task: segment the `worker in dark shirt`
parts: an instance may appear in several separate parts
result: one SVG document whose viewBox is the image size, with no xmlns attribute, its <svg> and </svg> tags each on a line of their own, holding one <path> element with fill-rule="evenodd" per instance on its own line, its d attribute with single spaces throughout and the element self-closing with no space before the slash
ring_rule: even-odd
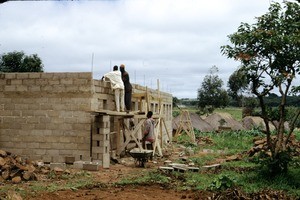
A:
<svg viewBox="0 0 300 200">
<path fill-rule="evenodd" d="M 132 88 L 132 84 L 131 86 L 129 75 L 127 71 L 125 71 L 125 65 L 123 64 L 120 65 L 120 70 L 122 75 L 122 79 L 124 83 L 125 95 L 125 104 L 126 112 L 129 112 L 131 109 L 131 104 Z"/>
</svg>

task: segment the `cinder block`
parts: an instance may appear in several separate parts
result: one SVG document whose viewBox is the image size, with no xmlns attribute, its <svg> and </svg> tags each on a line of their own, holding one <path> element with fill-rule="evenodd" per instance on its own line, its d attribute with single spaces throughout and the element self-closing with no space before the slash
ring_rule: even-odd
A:
<svg viewBox="0 0 300 200">
<path fill-rule="evenodd" d="M 105 153 L 103 154 L 102 163 L 102 167 L 105 168 L 109 168 L 110 166 L 110 154 L 109 153 Z"/>
<path fill-rule="evenodd" d="M 92 137 L 93 140 L 96 141 L 104 141 L 104 136 L 106 135 L 100 134 L 93 134 Z"/>
<path fill-rule="evenodd" d="M 73 164 L 75 161 L 75 157 L 71 157 L 67 156 L 66 158 L 65 156 L 65 163 L 68 164 Z"/>
<path fill-rule="evenodd" d="M 40 78 L 41 74 L 42 73 L 29 73 L 29 78 Z"/>
<path fill-rule="evenodd" d="M 84 161 L 75 161 L 73 164 L 73 168 L 78 169 L 83 169 L 83 165 Z"/>
<path fill-rule="evenodd" d="M 50 163 L 50 169 L 52 170 L 56 167 L 60 168 L 64 170 L 66 169 L 66 163 Z"/>
<path fill-rule="evenodd" d="M 32 160 L 36 160 L 34 161 L 38 160 L 42 160 L 42 156 L 40 155 L 31 155 L 30 158 Z"/>
<path fill-rule="evenodd" d="M 96 171 L 100 170 L 99 169 L 100 163 L 94 162 L 87 162 L 89 163 L 84 162 L 83 165 L 83 170 Z"/>
<path fill-rule="evenodd" d="M 78 92 L 79 89 L 78 86 L 74 85 L 65 85 L 65 91 L 70 92 Z"/>
<path fill-rule="evenodd" d="M 109 134 L 110 132 L 110 128 L 108 127 L 106 128 L 100 128 L 100 134 Z"/>
<path fill-rule="evenodd" d="M 5 87 L 4 85 L 4 90 L 8 92 L 16 91 L 16 85 L 6 85 Z"/>
<path fill-rule="evenodd" d="M 65 158 L 62 156 L 53 156 L 53 162 L 58 163 L 64 163 L 65 162 Z M 58 155 L 59 155 L 59 154 L 58 153 Z"/>
<path fill-rule="evenodd" d="M 195 172 L 199 172 L 200 169 L 197 167 L 188 167 L 188 169 L 187 167 L 188 171 Z"/>
<path fill-rule="evenodd" d="M 11 80 L 11 85 L 21 85 L 22 84 L 22 80 L 18 79 L 13 79 L 15 80 Z"/>
<path fill-rule="evenodd" d="M 15 79 L 16 77 L 16 73 L 6 73 L 5 76 L 6 79 Z"/>
<path fill-rule="evenodd" d="M 174 171 L 181 172 L 183 173 L 187 171 L 187 168 L 185 168 L 177 166 L 173 166 L 174 170 Z"/>
<path fill-rule="evenodd" d="M 41 76 L 42 79 L 49 79 L 53 78 L 54 74 L 55 73 L 42 73 Z"/>
<path fill-rule="evenodd" d="M 43 162 L 46 163 L 51 163 L 52 161 L 52 156 L 48 155 L 43 155 L 42 158 Z"/>
<path fill-rule="evenodd" d="M 175 168 L 171 167 L 160 166 L 159 169 L 160 170 L 164 172 L 172 172 L 175 170 L 173 169 Z"/>
<path fill-rule="evenodd" d="M 96 159 L 91 162 L 96 163 L 97 163 L 101 166 L 103 162 L 101 161 L 103 160 L 98 160 Z"/>
<path fill-rule="evenodd" d="M 29 73 L 16 73 L 17 77 L 15 78 L 20 79 L 28 79 L 29 75 Z"/>
<path fill-rule="evenodd" d="M 212 165 L 208 165 L 202 166 L 202 170 L 206 171 L 209 170 L 214 170 L 222 168 L 221 167 L 221 165 L 219 164 L 214 164 Z"/>
<path fill-rule="evenodd" d="M 104 148 L 98 147 L 92 147 L 92 152 L 97 154 L 101 153 L 100 154 L 104 153 Z"/>
<path fill-rule="evenodd" d="M 91 162 L 91 158 L 88 153 L 88 155 L 84 155 L 78 154 L 76 155 L 75 156 L 75 161 L 86 161 Z"/>
</svg>

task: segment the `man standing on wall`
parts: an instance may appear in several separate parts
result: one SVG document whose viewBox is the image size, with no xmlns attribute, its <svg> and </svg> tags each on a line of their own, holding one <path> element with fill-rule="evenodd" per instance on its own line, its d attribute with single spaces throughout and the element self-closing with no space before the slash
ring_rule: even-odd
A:
<svg viewBox="0 0 300 200">
<path fill-rule="evenodd" d="M 121 73 L 122 72 L 118 71 L 118 66 L 115 65 L 113 68 L 113 71 L 106 73 L 102 78 L 102 79 L 106 78 L 109 79 L 110 83 L 111 83 L 111 87 L 114 91 L 115 95 L 115 100 L 116 108 L 117 112 L 120 112 L 120 108 L 121 106 L 121 111 L 124 111 L 124 90 L 124 85 L 122 80 Z"/>
<path fill-rule="evenodd" d="M 120 70 L 122 75 L 122 79 L 124 83 L 125 91 L 125 102 L 126 112 L 129 112 L 131 109 L 131 102 L 132 88 L 132 84 L 131 86 L 129 75 L 127 71 L 125 71 L 125 65 L 123 64 L 120 65 Z"/>
</svg>

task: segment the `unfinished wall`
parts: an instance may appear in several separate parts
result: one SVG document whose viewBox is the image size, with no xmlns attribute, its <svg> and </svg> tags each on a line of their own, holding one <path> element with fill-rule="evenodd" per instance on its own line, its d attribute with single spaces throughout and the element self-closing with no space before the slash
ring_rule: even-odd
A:
<svg viewBox="0 0 300 200">
<path fill-rule="evenodd" d="M 92 84 L 92 73 L 6 73 L 0 75 L 0 148 L 14 153 L 20 155 L 27 156 L 33 159 L 42 159 L 46 162 L 60 162 L 64 161 L 65 156 L 74 156 L 78 159 L 82 159 L 90 157 L 90 114 L 85 111 L 91 110 Z"/>
<path fill-rule="evenodd" d="M 146 103 L 150 103 L 149 108 L 155 115 L 161 115 L 164 119 L 167 130 L 163 127 L 161 131 L 162 131 L 163 141 L 165 143 L 170 140 L 167 134 L 167 131 L 172 137 L 172 95 L 164 92 L 159 92 L 159 90 L 150 89 L 136 84 L 132 84 L 133 88 L 132 107 L 132 113 L 140 113 L 135 115 L 131 119 L 137 124 L 142 117 L 146 118 Z M 108 160 L 110 152 L 117 149 L 117 144 L 119 143 L 117 140 L 117 134 L 121 134 L 120 138 L 123 139 L 122 132 L 118 129 L 120 120 L 124 119 L 124 116 L 113 115 L 109 116 L 105 115 L 99 115 L 92 119 L 93 123 L 92 134 L 92 155 L 93 159 Z M 114 94 L 110 87 L 110 84 L 101 80 L 94 80 L 94 93 L 92 101 L 92 110 L 96 111 L 107 110 L 115 111 Z M 148 102 L 145 98 L 142 99 L 134 96 L 137 94 L 144 94 L 146 91 L 150 97 Z M 141 139 L 142 137 L 140 131 L 140 136 L 136 136 Z M 124 121 L 128 121 L 129 117 Z"/>
<path fill-rule="evenodd" d="M 109 83 L 99 80 L 93 80 L 92 73 L 4 73 L 0 75 L 0 148 L 18 155 L 26 156 L 32 159 L 41 159 L 46 162 L 64 162 L 66 157 L 72 156 L 77 160 L 84 160 L 95 159 L 100 160 L 107 159 L 111 149 L 115 147 L 116 124 L 118 119 L 111 116 L 100 116 L 96 117 L 90 113 L 96 110 L 115 110 L 114 96 Z M 161 97 L 161 102 L 155 101 L 151 101 L 151 108 L 156 114 L 159 110 L 158 105 L 162 105 L 165 120 L 171 133 L 172 107 L 172 95 L 165 93 L 159 93 L 155 90 L 148 89 L 150 93 Z M 133 85 L 135 93 L 139 92 L 143 92 L 147 89 L 138 85 Z M 133 110 L 138 110 L 139 100 L 133 97 Z"/>
</svg>

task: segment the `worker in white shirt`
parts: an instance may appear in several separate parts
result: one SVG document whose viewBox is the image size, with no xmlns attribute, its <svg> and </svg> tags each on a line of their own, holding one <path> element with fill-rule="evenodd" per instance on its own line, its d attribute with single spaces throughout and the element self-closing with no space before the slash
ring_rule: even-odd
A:
<svg viewBox="0 0 300 200">
<path fill-rule="evenodd" d="M 121 72 L 118 70 L 118 66 L 116 64 L 113 68 L 113 71 L 107 73 L 102 77 L 102 81 L 104 78 L 104 80 L 108 79 L 109 80 L 111 84 L 111 88 L 114 90 L 115 98 L 116 109 L 119 113 L 120 111 L 120 107 L 122 112 L 124 111 L 125 104 L 124 101 L 124 84 L 121 76 Z"/>
</svg>

